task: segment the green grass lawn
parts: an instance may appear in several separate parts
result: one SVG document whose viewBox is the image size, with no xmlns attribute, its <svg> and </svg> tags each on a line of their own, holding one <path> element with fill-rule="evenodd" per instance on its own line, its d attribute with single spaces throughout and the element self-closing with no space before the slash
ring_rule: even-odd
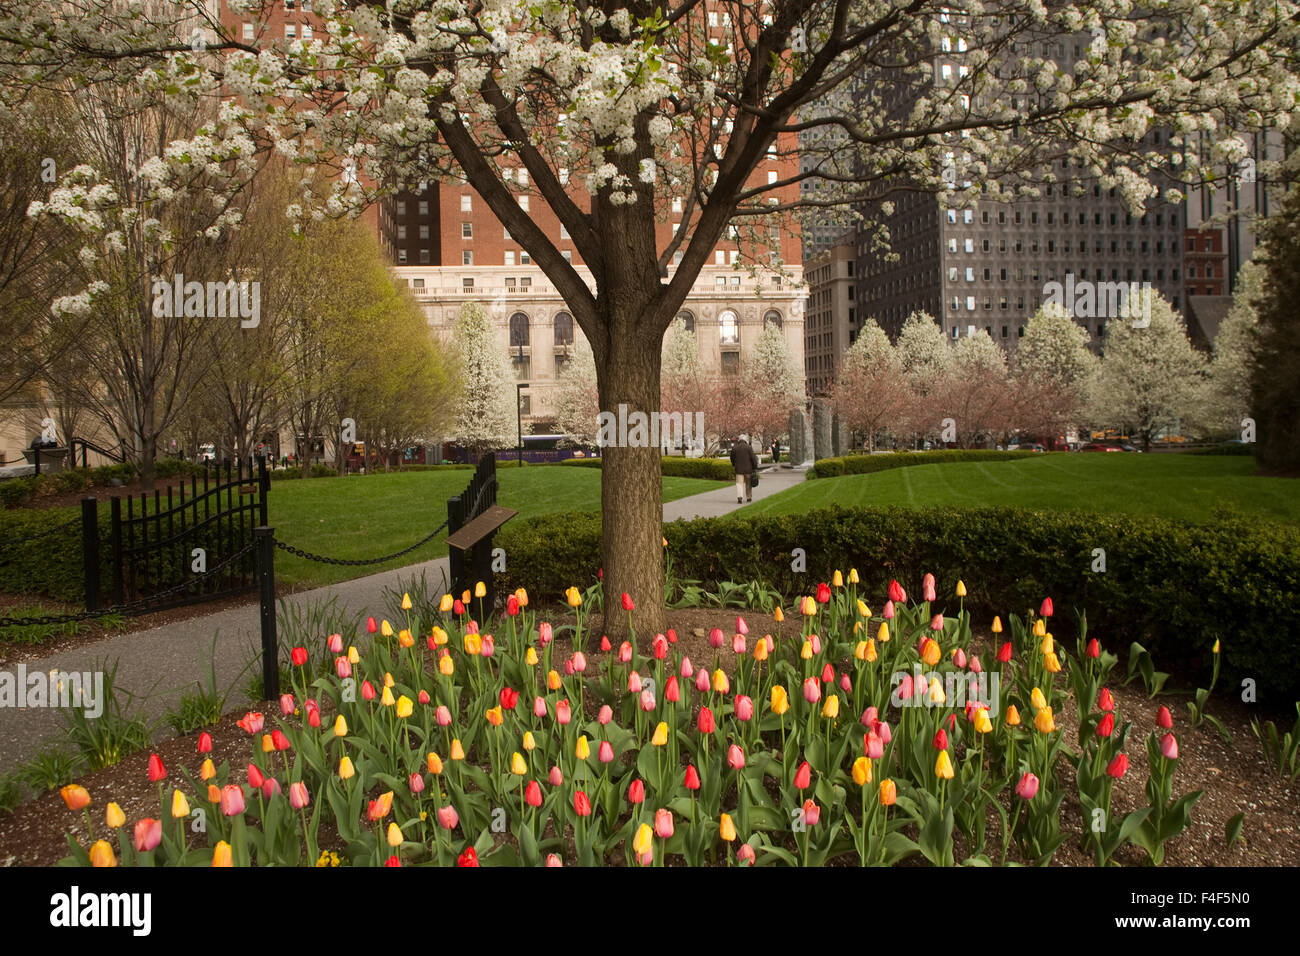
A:
<svg viewBox="0 0 1300 956">
<path fill-rule="evenodd" d="M 1300 522 L 1300 497 L 1295 479 L 1254 477 L 1254 460 L 1247 457 L 1174 454 L 1058 453 L 1017 461 L 978 463 L 958 462 L 921 465 L 868 474 L 811 480 L 739 510 L 736 515 L 796 514 L 833 505 L 848 507 L 1002 506 L 1030 509 L 1146 514 L 1198 523 L 1210 521 L 1215 506 L 1226 505 L 1266 520 Z"/>
<path fill-rule="evenodd" d="M 474 474 L 470 469 L 379 474 L 346 478 L 273 482 L 269 498 L 269 518 L 278 540 L 311 552 L 340 558 L 359 559 L 391 553 L 418 541 L 446 519 L 446 499 L 463 491 Z M 519 512 L 516 521 L 554 511 L 598 511 L 600 506 L 601 470 L 569 467 L 514 467 L 500 465 L 498 503 Z M 387 563 L 362 567 L 345 567 L 312 562 L 278 550 L 275 565 L 277 582 L 301 586 L 320 586 L 446 555 L 445 532 L 413 553 Z M 720 488 L 725 482 L 688 478 L 663 478 L 664 502 Z"/>
</svg>

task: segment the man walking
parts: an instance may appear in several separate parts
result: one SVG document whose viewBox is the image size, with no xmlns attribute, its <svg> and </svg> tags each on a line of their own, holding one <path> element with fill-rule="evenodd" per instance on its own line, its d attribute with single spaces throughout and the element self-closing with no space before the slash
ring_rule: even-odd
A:
<svg viewBox="0 0 1300 956">
<path fill-rule="evenodd" d="M 738 505 L 744 501 L 752 501 L 752 477 L 758 466 L 758 460 L 748 441 L 747 435 L 742 434 L 732 448 L 729 456 L 735 472 Z"/>
</svg>

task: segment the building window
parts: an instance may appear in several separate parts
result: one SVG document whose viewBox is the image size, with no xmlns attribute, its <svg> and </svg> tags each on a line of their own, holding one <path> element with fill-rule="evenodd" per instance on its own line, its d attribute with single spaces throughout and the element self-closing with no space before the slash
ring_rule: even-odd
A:
<svg viewBox="0 0 1300 956">
<path fill-rule="evenodd" d="M 421 277 L 416 277 L 411 280 L 412 287 L 413 289 L 422 290 L 425 288 L 425 280 Z"/>
<path fill-rule="evenodd" d="M 676 317 L 684 322 L 685 330 L 689 333 L 694 333 L 695 329 L 695 318 L 692 312 L 686 310 L 680 311 Z"/>
<path fill-rule="evenodd" d="M 419 201 L 418 206 L 418 216 L 429 216 L 429 205 L 428 201 Z"/>
<path fill-rule="evenodd" d="M 431 253 L 429 249 L 425 248 L 419 251 L 419 259 L 421 264 L 431 264 Z"/>
<path fill-rule="evenodd" d="M 396 204 L 396 214 L 399 216 L 404 216 L 407 214 L 406 203 L 405 201 L 398 201 Z"/>
<path fill-rule="evenodd" d="M 525 251 L 520 251 L 520 265 L 527 265 L 531 264 L 531 259 L 529 253 Z"/>
<path fill-rule="evenodd" d="M 428 240 L 430 237 L 430 227 L 427 225 L 419 225 L 419 238 L 422 240 Z"/>
<path fill-rule="evenodd" d="M 561 346 L 572 345 L 574 341 L 573 318 L 569 313 L 561 311 L 554 316 L 554 343 Z"/>
<path fill-rule="evenodd" d="M 510 250 L 504 252 L 504 265 L 509 266 L 515 266 L 515 255 L 514 251 L 508 251 Z"/>
<path fill-rule="evenodd" d="M 520 196 L 518 199 L 519 207 L 524 211 L 529 211 L 529 196 Z"/>
<path fill-rule="evenodd" d="M 509 342 L 512 349 L 523 346 L 525 347 L 530 345 L 528 316 L 520 311 L 512 314 L 509 320 Z"/>
<path fill-rule="evenodd" d="M 462 292 L 474 292 L 474 281 L 472 277 L 462 277 Z"/>
<path fill-rule="evenodd" d="M 407 237 L 407 227 L 404 225 L 397 225 L 397 238 L 400 240 L 405 240 Z"/>
<path fill-rule="evenodd" d="M 473 266 L 473 254 L 472 250 L 462 250 L 462 265 L 467 266 Z"/>
<path fill-rule="evenodd" d="M 472 196 L 467 193 L 460 195 L 460 211 L 464 212 L 468 212 L 472 211 Z"/>
<path fill-rule="evenodd" d="M 739 340 L 738 329 L 738 318 L 735 312 L 729 309 L 723 311 L 719 317 L 720 339 L 721 344 L 738 344 Z"/>
<path fill-rule="evenodd" d="M 403 264 L 407 262 L 407 251 L 404 249 L 399 249 L 397 252 L 397 259 L 399 264 Z"/>
<path fill-rule="evenodd" d="M 739 353 L 734 351 L 721 353 L 721 369 L 723 374 L 727 376 L 736 376 L 739 372 Z"/>
<path fill-rule="evenodd" d="M 285 25 L 285 37 L 288 39 L 296 39 L 296 25 L 291 23 Z"/>
<path fill-rule="evenodd" d="M 311 25 L 303 23 L 302 28 L 302 38 L 305 40 L 311 40 L 313 37 L 313 31 Z"/>
<path fill-rule="evenodd" d="M 473 235 L 472 222 L 465 221 L 467 222 L 462 222 L 462 239 L 472 239 Z"/>
<path fill-rule="evenodd" d="M 244 22 L 242 25 L 242 35 L 244 40 L 252 40 L 255 38 L 254 33 L 254 28 L 252 22 Z"/>
<path fill-rule="evenodd" d="M 779 328 L 783 328 L 783 320 L 780 312 L 776 310 L 768 310 L 764 316 L 764 325 L 772 324 Z M 850 288 L 849 292 L 853 292 L 852 288 Z"/>
</svg>

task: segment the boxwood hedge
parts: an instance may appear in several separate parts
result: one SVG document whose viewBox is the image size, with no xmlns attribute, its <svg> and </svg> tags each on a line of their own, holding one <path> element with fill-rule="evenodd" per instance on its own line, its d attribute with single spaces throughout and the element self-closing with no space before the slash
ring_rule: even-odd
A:
<svg viewBox="0 0 1300 956">
<path fill-rule="evenodd" d="M 729 481 L 734 479 L 735 473 L 728 459 L 696 458 L 665 456 L 661 458 L 661 475 L 669 477 L 685 477 Z M 565 466 L 601 468 L 601 458 L 569 459 L 564 460 L 560 464 Z"/>
<path fill-rule="evenodd" d="M 980 462 L 1014 460 L 1046 453 L 1038 453 L 1030 451 L 1016 451 L 942 449 L 925 452 L 915 452 L 901 451 L 889 454 L 866 454 L 820 459 L 808 471 L 807 478 L 837 477 L 841 475 L 872 473 L 902 467 L 948 462 L 973 461 Z"/>
<path fill-rule="evenodd" d="M 965 603 L 981 620 L 1037 607 L 1043 596 L 1052 596 L 1059 614 L 1052 627 L 1059 637 L 1074 632 L 1072 609 L 1087 610 L 1089 633 L 1122 656 L 1132 641 L 1142 642 L 1162 669 L 1177 670 L 1191 680 L 1208 681 L 1208 651 L 1216 637 L 1223 640 L 1225 681 L 1250 678 L 1279 705 L 1300 698 L 1300 529 L 1287 525 L 1264 525 L 1225 510 L 1210 524 L 1194 525 L 1152 517 L 1094 515 L 1011 509 L 844 509 L 836 507 L 795 516 L 729 517 L 665 524 L 664 531 L 677 575 L 713 586 L 721 580 L 768 582 L 790 598 L 811 591 L 837 569 L 857 568 L 874 611 L 891 577 L 918 591 L 922 574 L 932 571 L 948 594 L 960 577 L 970 591 Z M 523 586 L 537 599 L 558 599 L 568 585 L 589 586 L 600 562 L 600 517 L 585 513 L 559 513 L 508 525 L 496 541 L 508 554 L 503 583 L 511 589 Z M 799 547 L 807 554 L 807 572 L 792 571 L 792 552 Z M 955 612 L 956 598 L 939 602 Z"/>
</svg>

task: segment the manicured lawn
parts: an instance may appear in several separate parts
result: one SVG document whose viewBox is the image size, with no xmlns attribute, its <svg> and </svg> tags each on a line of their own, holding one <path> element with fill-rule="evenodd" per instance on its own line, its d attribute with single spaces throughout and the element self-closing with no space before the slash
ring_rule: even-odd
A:
<svg viewBox="0 0 1300 956">
<path fill-rule="evenodd" d="M 278 539 L 312 553 L 357 560 L 392 553 L 424 537 L 447 518 L 446 499 L 463 491 L 474 474 L 469 469 L 381 474 L 343 478 L 274 482 L 269 496 L 269 518 Z M 573 510 L 599 511 L 601 470 L 569 467 L 512 467 L 503 464 L 498 470 L 498 503 L 519 512 L 516 521 L 550 512 Z M 445 532 L 418 550 L 388 563 L 359 567 L 327 565 L 277 550 L 275 565 L 277 582 L 305 586 L 321 586 L 446 555 Z M 667 501 L 723 487 L 723 482 L 689 478 L 663 478 L 663 498 Z"/>
<path fill-rule="evenodd" d="M 1216 505 L 1232 507 L 1262 520 L 1300 522 L 1300 487 L 1294 479 L 1255 477 L 1253 458 L 1178 454 L 1056 453 L 1015 461 L 981 463 L 951 462 L 900 468 L 877 473 L 811 480 L 742 509 L 735 514 L 796 514 L 833 505 L 852 507 L 1004 506 L 1031 509 L 1147 514 L 1199 523 L 1210 522 Z"/>
</svg>

